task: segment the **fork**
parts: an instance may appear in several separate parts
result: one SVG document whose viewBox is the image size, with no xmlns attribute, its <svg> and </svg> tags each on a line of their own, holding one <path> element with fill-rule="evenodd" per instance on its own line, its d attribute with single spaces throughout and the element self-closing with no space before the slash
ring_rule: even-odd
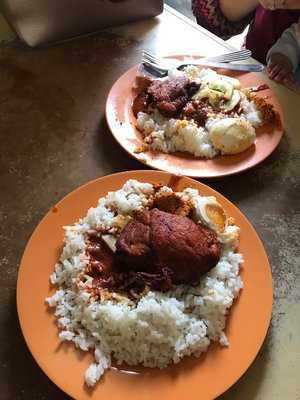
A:
<svg viewBox="0 0 300 400">
<path fill-rule="evenodd" d="M 215 62 L 228 62 L 245 60 L 251 57 L 252 54 L 250 50 L 246 49 L 242 50 L 241 50 L 221 55 L 217 56 L 210 57 L 206 57 L 202 58 L 202 60 Z M 166 60 L 158 57 L 144 50 L 143 51 L 143 59 L 153 62 L 157 64 L 162 64 L 167 61 Z"/>
<path fill-rule="evenodd" d="M 230 70 L 247 71 L 258 72 L 263 70 L 265 68 L 260 64 L 241 64 L 226 62 L 228 63 L 212 60 L 202 59 L 198 62 L 195 60 L 191 60 L 191 62 L 184 62 L 174 59 L 165 59 L 159 58 L 149 53 L 144 51 L 142 58 L 142 63 L 147 70 L 152 74 L 158 77 L 162 77 L 167 76 L 170 69 L 182 69 L 188 65 L 196 65 L 209 66 L 217 68 L 224 68 Z M 245 57 L 244 53 L 241 57 Z"/>
</svg>

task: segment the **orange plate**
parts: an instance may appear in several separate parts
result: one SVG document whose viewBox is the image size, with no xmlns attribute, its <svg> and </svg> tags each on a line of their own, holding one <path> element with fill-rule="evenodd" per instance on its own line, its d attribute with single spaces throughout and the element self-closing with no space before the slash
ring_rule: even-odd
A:
<svg viewBox="0 0 300 400">
<path fill-rule="evenodd" d="M 145 400 L 154 398 L 158 400 L 173 399 L 208 400 L 220 395 L 239 379 L 253 361 L 263 342 L 269 325 L 272 307 L 272 279 L 268 260 L 261 242 L 250 223 L 237 208 L 224 197 L 207 186 L 192 179 L 181 177 L 176 190 L 181 190 L 187 186 L 197 188 L 202 195 L 216 196 L 228 214 L 234 217 L 241 230 L 241 238 L 239 250 L 243 255 L 245 260 L 242 270 L 242 277 L 244 281 L 244 287 L 238 300 L 232 308 L 226 330 L 231 345 L 226 349 L 216 344 L 210 347 L 206 355 L 199 359 L 187 358 L 178 364 L 163 370 L 144 368 L 131 368 L 125 366 L 108 370 L 93 391 L 84 386 L 84 372 L 93 359 L 91 354 L 76 350 L 72 344 L 60 344 L 53 312 L 46 307 L 44 299 L 53 292 L 49 284 L 49 277 L 53 270 L 63 245 L 63 231 L 62 226 L 71 224 L 86 215 L 88 209 L 92 206 L 96 206 L 98 198 L 120 188 L 128 179 L 132 178 L 147 182 L 168 184 L 171 177 L 169 173 L 148 170 L 124 172 L 101 178 L 84 185 L 65 197 L 43 218 L 30 239 L 23 256 L 19 273 L 17 287 L 17 307 L 22 330 L 29 349 L 39 365 L 54 383 L 75 399 Z"/>
<path fill-rule="evenodd" d="M 208 178 L 225 176 L 241 172 L 255 166 L 269 156 L 277 146 L 283 134 L 283 125 L 279 121 L 275 124 L 265 125 L 256 130 L 257 136 L 255 144 L 245 151 L 236 155 L 217 156 L 216 158 L 207 160 L 195 157 L 186 153 L 176 153 L 170 154 L 154 151 L 149 151 L 137 154 L 135 150 L 143 144 L 141 133 L 135 128 L 136 124 L 136 119 L 132 112 L 131 107 L 133 99 L 135 95 L 133 88 L 137 70 L 136 65 L 119 78 L 113 86 L 108 96 L 106 107 L 106 118 L 111 131 L 117 141 L 127 152 L 138 160 L 147 165 L 156 169 L 164 170 L 172 173 L 195 177 Z M 255 73 L 239 73 L 232 71 L 219 69 L 218 72 L 238 78 L 241 81 L 242 87 L 247 87 L 256 86 L 264 83 Z M 277 99 L 272 91 L 269 89 L 258 93 L 259 96 L 268 96 L 268 102 L 272 103 L 283 121 L 283 114 L 281 108 Z M 182 59 L 185 56 L 173 56 L 172 58 Z"/>
</svg>

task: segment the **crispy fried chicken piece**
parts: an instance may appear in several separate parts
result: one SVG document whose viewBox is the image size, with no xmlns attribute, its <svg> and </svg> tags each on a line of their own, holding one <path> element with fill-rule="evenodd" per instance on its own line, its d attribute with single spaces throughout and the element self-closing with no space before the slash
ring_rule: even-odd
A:
<svg viewBox="0 0 300 400">
<path fill-rule="evenodd" d="M 277 116 L 273 105 L 269 103 L 263 98 L 256 95 L 252 95 L 254 96 L 251 96 L 252 101 L 253 101 L 258 109 L 261 113 L 262 117 L 262 122 L 263 124 L 268 123 L 274 123 L 276 120 Z"/>
<path fill-rule="evenodd" d="M 198 282 L 200 277 L 216 265 L 220 257 L 220 244 L 215 233 L 202 225 L 195 224 L 191 219 L 166 213 L 153 209 L 151 212 L 151 225 L 152 247 L 159 264 L 169 267 L 174 273 L 173 279 L 174 283 L 187 283 L 194 284 Z"/>
<path fill-rule="evenodd" d="M 213 112 L 213 108 L 206 102 L 199 100 L 193 100 L 189 102 L 188 102 L 184 108 L 183 107 L 181 118 L 189 120 L 193 119 L 198 125 L 203 126 L 205 125 L 209 113 Z"/>
<path fill-rule="evenodd" d="M 153 207 L 166 212 L 182 216 L 188 216 L 190 213 L 192 208 L 192 204 L 189 202 L 184 200 L 174 192 L 163 192 L 157 195 L 156 195 L 155 199 L 153 203 Z"/>
<path fill-rule="evenodd" d="M 146 91 L 146 90 L 154 80 L 155 79 L 148 74 L 146 74 L 143 70 L 143 72 L 138 74 L 136 77 L 134 86 L 138 93 L 139 92 Z"/>
<path fill-rule="evenodd" d="M 122 231 L 116 243 L 116 253 L 119 257 L 122 265 L 130 265 L 130 270 L 143 271 L 148 271 L 153 261 L 152 258 L 150 223 L 150 213 L 148 212 L 138 214 L 134 220 L 128 223 Z"/>
<path fill-rule="evenodd" d="M 162 273 L 162 269 L 166 268 L 172 272 L 172 282 L 176 284 L 186 283 L 189 284 L 194 284 L 198 283 L 200 277 L 216 265 L 220 257 L 221 246 L 215 233 L 211 230 L 201 225 L 195 223 L 189 218 L 164 212 L 157 209 L 152 209 L 141 214 L 135 219 L 128 223 L 121 233 L 116 245 L 116 255 L 120 263 L 120 268 L 124 271 L 132 270 L 154 274 Z"/>
<path fill-rule="evenodd" d="M 198 84 L 189 81 L 187 77 L 183 76 L 180 76 L 175 78 L 168 78 L 164 80 L 156 80 L 148 87 L 147 92 L 151 97 L 152 102 L 155 107 L 157 107 L 162 114 L 168 117 L 174 116 L 181 111 L 181 110 L 185 105 L 190 97 L 198 90 L 199 86 Z"/>
</svg>

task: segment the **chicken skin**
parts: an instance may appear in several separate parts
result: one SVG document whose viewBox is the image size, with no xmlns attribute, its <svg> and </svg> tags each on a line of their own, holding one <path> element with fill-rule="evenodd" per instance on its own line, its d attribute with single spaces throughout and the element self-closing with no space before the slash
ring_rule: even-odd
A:
<svg viewBox="0 0 300 400">
<path fill-rule="evenodd" d="M 171 272 L 171 279 L 173 284 L 190 284 L 194 285 L 198 283 L 201 276 L 210 270 L 216 265 L 220 258 L 221 246 L 214 231 L 200 224 L 197 224 L 190 219 L 184 216 L 171 214 L 154 208 L 150 211 L 143 212 L 130 222 L 126 226 L 121 233 L 116 244 L 116 257 L 118 258 L 121 269 L 126 272 L 130 270 L 155 274 L 157 274 L 166 269 Z"/>
</svg>

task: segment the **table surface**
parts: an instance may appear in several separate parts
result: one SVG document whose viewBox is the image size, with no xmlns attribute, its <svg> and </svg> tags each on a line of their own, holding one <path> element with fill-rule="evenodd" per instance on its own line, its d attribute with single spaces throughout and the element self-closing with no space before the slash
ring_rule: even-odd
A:
<svg viewBox="0 0 300 400">
<path fill-rule="evenodd" d="M 43 49 L 32 50 L 16 40 L 1 45 L 0 50 L 0 192 L 1 200 L 0 223 L 1 229 L 0 252 L 0 344 L 0 399 L 68 399 L 40 370 L 27 349 L 18 324 L 15 297 L 18 268 L 26 243 L 38 222 L 51 206 L 73 189 L 90 180 L 113 172 L 146 168 L 126 154 L 114 140 L 108 129 L 104 116 L 105 100 L 111 86 L 122 73 L 139 61 L 142 48 L 163 54 L 220 54 L 232 49 L 228 45 L 166 6 L 164 13 L 157 18 L 107 30 L 99 34 Z M 300 204 L 299 199 L 300 179 L 300 120 L 297 114 L 300 109 L 300 96 L 269 81 L 264 75 L 260 74 L 275 91 L 283 107 L 286 133 L 276 151 L 262 164 L 240 175 L 205 182 L 233 201 L 251 221 L 263 241 L 271 262 L 274 281 L 274 303 L 272 323 L 266 340 L 255 361 L 244 376 L 219 399 L 268 400 L 300 400 L 299 370 L 300 366 L 300 318 L 300 263 L 299 248 Z M 0 35 L 4 40 L 13 37 L 12 32 L 0 20 Z"/>
</svg>

